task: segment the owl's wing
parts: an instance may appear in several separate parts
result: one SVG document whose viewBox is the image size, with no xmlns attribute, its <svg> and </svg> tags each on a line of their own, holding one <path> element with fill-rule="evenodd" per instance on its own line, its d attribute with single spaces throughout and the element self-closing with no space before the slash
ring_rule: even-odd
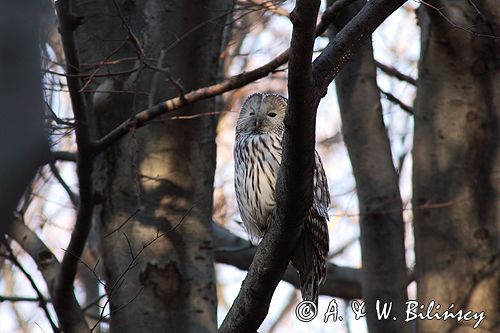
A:
<svg viewBox="0 0 500 333">
<path fill-rule="evenodd" d="M 314 195 L 313 200 L 313 208 L 317 210 L 320 215 L 324 217 L 328 220 L 328 209 L 330 205 L 330 197 L 327 179 L 322 163 L 321 159 L 319 155 L 316 150 L 315 155 L 315 168 L 313 182 Z"/>
<path fill-rule="evenodd" d="M 319 290 L 319 284 L 326 280 L 326 264 L 328 256 L 329 247 L 328 214 L 328 210 L 330 203 L 330 198 L 327 180 L 320 157 L 316 151 L 315 162 L 315 167 L 313 183 L 313 203 L 308 213 L 305 223 L 303 233 L 292 258 L 292 262 L 299 272 L 300 278 L 301 291 L 303 299 L 312 301 L 317 305 Z"/>
</svg>

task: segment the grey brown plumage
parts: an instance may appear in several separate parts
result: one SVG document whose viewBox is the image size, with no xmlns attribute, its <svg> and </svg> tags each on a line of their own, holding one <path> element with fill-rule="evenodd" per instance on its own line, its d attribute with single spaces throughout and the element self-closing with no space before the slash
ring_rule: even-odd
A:
<svg viewBox="0 0 500 333">
<path fill-rule="evenodd" d="M 288 103 L 287 99 L 279 95 L 258 93 L 249 96 L 243 105 L 236 127 L 236 140 L 234 149 L 235 167 L 235 186 L 238 205 L 243 222 L 253 242 L 258 242 L 264 235 L 271 220 L 271 214 L 275 205 L 275 186 L 281 159 L 281 141 L 284 129 L 283 121 Z M 330 202 L 327 180 L 320 157 L 316 151 L 313 185 L 314 189 L 313 202 L 306 219 L 303 232 L 296 250 L 292 258 L 292 263 L 299 272 L 302 298 L 317 303 L 319 291 L 319 284 L 326 279 L 326 263 L 329 249 L 328 218 L 327 212 Z"/>
</svg>

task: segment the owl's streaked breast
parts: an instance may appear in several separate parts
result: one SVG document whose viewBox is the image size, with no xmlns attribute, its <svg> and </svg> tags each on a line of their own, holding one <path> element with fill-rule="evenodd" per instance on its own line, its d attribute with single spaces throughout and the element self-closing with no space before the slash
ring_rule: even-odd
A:
<svg viewBox="0 0 500 333">
<path fill-rule="evenodd" d="M 276 180 L 281 160 L 281 145 L 280 138 L 275 134 L 243 134 L 237 136 L 234 152 L 235 162 L 235 185 L 238 203 L 243 221 L 247 230 L 248 230 L 253 242 L 263 237 L 268 224 L 268 219 L 275 205 L 275 188 Z"/>
</svg>

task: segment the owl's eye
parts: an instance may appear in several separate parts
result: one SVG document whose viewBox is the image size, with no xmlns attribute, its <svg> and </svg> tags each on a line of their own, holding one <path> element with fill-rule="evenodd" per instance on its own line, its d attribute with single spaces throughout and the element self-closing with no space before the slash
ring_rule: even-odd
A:
<svg viewBox="0 0 500 333">
<path fill-rule="evenodd" d="M 266 114 L 270 117 L 275 117 L 277 114 L 273 112 Z"/>
<path fill-rule="evenodd" d="M 251 115 L 251 116 L 255 114 L 254 112 L 250 112 L 249 115 Z"/>
</svg>

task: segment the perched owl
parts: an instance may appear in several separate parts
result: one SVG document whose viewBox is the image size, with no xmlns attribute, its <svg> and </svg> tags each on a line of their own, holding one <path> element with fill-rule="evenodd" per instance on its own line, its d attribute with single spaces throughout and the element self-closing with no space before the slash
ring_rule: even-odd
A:
<svg viewBox="0 0 500 333">
<path fill-rule="evenodd" d="M 271 220 L 271 214 L 275 206 L 275 187 L 282 156 L 282 148 L 281 143 L 284 130 L 284 118 L 288 103 L 287 99 L 277 94 L 256 93 L 248 97 L 242 107 L 236 127 L 236 140 L 234 149 L 235 169 L 235 186 L 238 205 L 243 222 L 253 242 L 258 242 L 264 235 Z M 326 279 L 326 264 L 329 247 L 329 237 L 327 224 L 330 199 L 326 176 L 319 156 L 316 151 L 315 158 L 315 166 L 313 183 L 314 197 L 305 222 L 304 231 L 292 259 L 292 264 L 299 270 L 302 298 L 313 302 L 317 304 L 319 284 Z"/>
</svg>

